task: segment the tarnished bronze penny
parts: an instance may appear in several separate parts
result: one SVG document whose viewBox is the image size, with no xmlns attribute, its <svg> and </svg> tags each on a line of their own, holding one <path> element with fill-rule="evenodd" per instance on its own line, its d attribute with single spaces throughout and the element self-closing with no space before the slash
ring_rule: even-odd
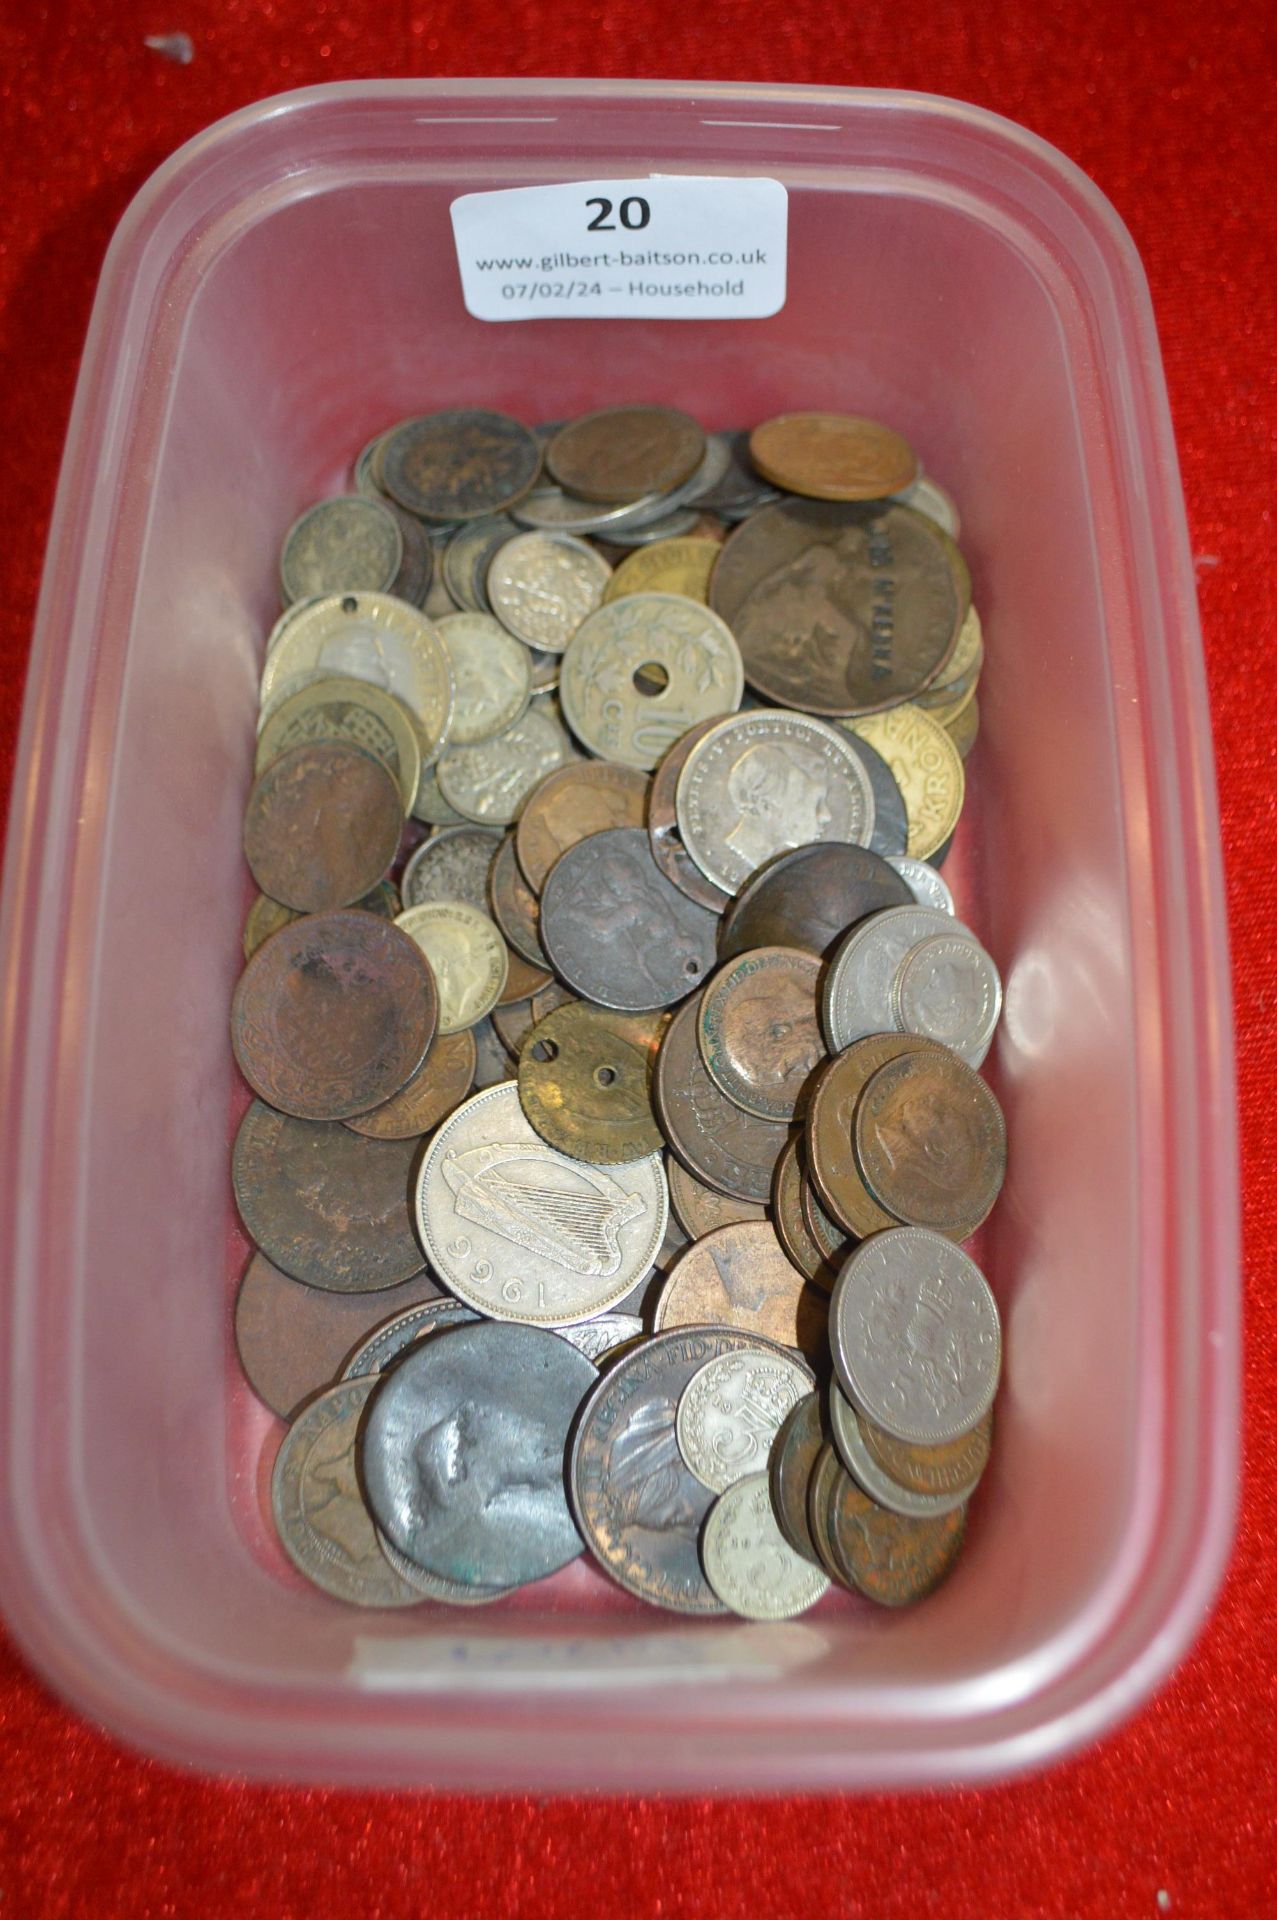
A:
<svg viewBox="0 0 1277 1920">
<path fill-rule="evenodd" d="M 249 1085 L 271 1106 L 304 1119 L 341 1119 L 370 1111 L 396 1094 L 423 1061 L 437 1025 L 438 997 L 429 964 L 415 943 L 396 926 L 357 909 L 305 916 L 281 929 L 253 955 L 239 981 L 232 1004 L 231 1031 L 236 1060 Z"/>
<path fill-rule="evenodd" d="M 725 961 L 754 947 L 785 946 L 828 958 L 848 928 L 882 908 L 913 903 L 913 895 L 907 883 L 885 859 L 866 848 L 839 842 L 819 842 L 781 851 L 745 882 L 724 913 L 719 939 L 719 957 Z"/>
<path fill-rule="evenodd" d="M 529 492 L 541 468 L 541 449 L 535 435 L 507 415 L 476 409 L 437 412 L 404 422 L 389 434 L 380 459 L 386 491 L 404 508 L 427 519 L 451 522 L 499 512 Z"/>
<path fill-rule="evenodd" d="M 953 651 L 967 606 L 942 533 L 923 516 L 897 504 L 840 505 L 790 500 L 762 510 L 739 527 L 726 541 L 711 580 L 710 605 L 731 627 L 741 650 L 747 680 L 765 699 L 827 717 L 866 714 L 907 700 L 937 677 Z"/>
<path fill-rule="evenodd" d="M 663 876 L 653 860 L 647 834 L 640 826 L 597 831 L 567 849 L 551 869 L 542 894 L 541 940 L 557 974 L 577 993 L 600 1004 L 626 1011 L 643 1011 L 675 1004 L 703 982 L 714 964 L 715 916 L 687 898 Z"/>
<path fill-rule="evenodd" d="M 836 1271 L 842 1260 L 851 1249 L 851 1243 L 837 1224 L 831 1219 L 821 1203 L 810 1178 L 804 1170 L 801 1180 L 799 1202 L 805 1228 L 822 1256 Z"/>
<path fill-rule="evenodd" d="M 827 1485 L 823 1515 L 825 1538 L 843 1580 L 864 1596 L 882 1606 L 899 1607 L 918 1601 L 936 1589 L 951 1572 L 962 1547 L 966 1522 L 965 1505 L 937 1518 L 919 1519 L 896 1515 L 879 1506 L 860 1489 L 851 1475 L 844 1472 Z"/>
<path fill-rule="evenodd" d="M 831 1440 L 824 1440 L 819 1448 L 808 1483 L 807 1498 L 807 1514 L 808 1530 L 820 1564 L 838 1585 L 850 1591 L 851 1583 L 836 1560 L 828 1525 L 831 1492 L 842 1477 L 850 1478 Z"/>
<path fill-rule="evenodd" d="M 691 1001 L 675 1013 L 658 1054 L 654 1093 L 657 1115 L 670 1148 L 700 1181 L 732 1197 L 761 1204 L 769 1198 L 775 1165 L 788 1137 L 786 1127 L 751 1116 L 726 1099 L 710 1078 L 701 1059 L 696 1034 L 699 1007 Z"/>
<path fill-rule="evenodd" d="M 907 1490 L 930 1498 L 969 1492 L 975 1488 L 987 1464 L 991 1447 L 993 1412 L 990 1408 L 974 1428 L 955 1440 L 940 1445 L 922 1445 L 898 1439 L 863 1415 L 856 1415 L 861 1436 L 870 1455 L 890 1478 Z"/>
<path fill-rule="evenodd" d="M 306 1284 L 341 1292 L 373 1291 L 396 1285 L 421 1271 L 425 1263 L 413 1226 L 409 1188 L 418 1142 L 366 1140 L 337 1124 L 303 1121 L 274 1111 L 259 1101 L 251 1104 L 238 1130 L 232 1157 L 232 1178 L 237 1207 L 249 1234 L 274 1265 Z"/>
<path fill-rule="evenodd" d="M 561 1151 L 597 1165 L 621 1164 L 660 1150 L 663 1140 L 652 1108 L 651 1089 L 655 1059 L 665 1019 L 657 1014 L 625 1014 L 579 1002 L 560 1008 L 530 1030 L 520 1049 L 518 1073 L 519 1099 L 524 1113 L 540 1137 Z"/>
<path fill-rule="evenodd" d="M 676 816 L 676 794 L 679 777 L 690 753 L 704 735 L 719 724 L 720 716 L 712 716 L 688 729 L 674 744 L 659 763 L 651 776 L 647 813 L 647 825 L 654 859 L 661 870 L 688 897 L 715 912 L 721 912 L 732 897 L 703 874 L 685 847 Z"/>
<path fill-rule="evenodd" d="M 647 776 L 635 769 L 601 761 L 573 762 L 543 778 L 526 801 L 516 829 L 515 843 L 518 865 L 531 888 L 539 895 L 555 862 L 569 848 L 590 835 L 609 828 L 643 827 L 648 789 Z"/>
<path fill-rule="evenodd" d="M 245 921 L 242 940 L 245 961 L 249 959 L 270 935 L 301 916 L 297 911 L 259 893 L 254 900 Z M 402 909 L 396 888 L 389 880 L 383 880 L 365 896 L 353 903 L 354 907 L 390 920 Z"/>
<path fill-rule="evenodd" d="M 553 478 L 567 492 L 583 500 L 604 503 L 620 503 L 670 491 L 692 477 L 705 454 L 705 433 L 692 417 L 673 408 L 633 406 L 608 408 L 575 419 L 560 429 L 546 448 L 546 464 Z"/>
<path fill-rule="evenodd" d="M 491 865 L 488 884 L 489 898 L 493 916 L 509 946 L 534 968 L 547 969 L 549 964 L 539 940 L 539 901 L 519 867 L 515 847 L 515 835 L 511 832 L 504 837 Z"/>
<path fill-rule="evenodd" d="M 357 747 L 328 739 L 302 744 L 277 756 L 255 780 L 247 805 L 243 837 L 245 857 L 261 891 L 302 913 L 348 907 L 369 891 L 387 873 L 397 849 L 403 821 L 401 795 L 394 778 L 380 760 Z"/>
<path fill-rule="evenodd" d="M 761 1118 L 786 1124 L 802 1108 L 812 1073 L 826 1054 L 818 1017 L 819 962 L 812 954 L 787 947 L 772 946 L 747 951 L 726 963 L 708 983 L 699 1001 L 698 1043 L 704 1063 L 716 1085 L 736 1105 Z"/>
<path fill-rule="evenodd" d="M 820 1202 L 835 1222 L 859 1239 L 900 1224 L 880 1206 L 865 1186 L 854 1151 L 856 1107 L 869 1079 L 884 1063 L 904 1053 L 942 1051 L 937 1044 L 914 1036 L 886 1033 L 867 1036 L 852 1043 L 823 1070 L 812 1092 L 806 1119 L 806 1169 Z"/>
<path fill-rule="evenodd" d="M 821 1394 L 812 1392 L 799 1401 L 785 1418 L 772 1443 L 769 1461 L 769 1484 L 773 1508 L 780 1530 L 794 1550 L 814 1565 L 823 1565 L 811 1534 L 807 1512 L 810 1481 L 822 1446 L 827 1436 Z"/>
<path fill-rule="evenodd" d="M 421 772 L 421 750 L 411 714 L 399 699 L 372 682 L 343 675 L 333 675 L 302 683 L 297 692 L 280 702 L 264 721 L 258 735 L 254 772 L 259 775 L 281 753 L 310 741 L 334 740 L 361 748 L 383 762 L 398 784 L 405 813 L 414 803 Z"/>
<path fill-rule="evenodd" d="M 425 1271 L 398 1286 L 359 1294 L 342 1294 L 309 1286 L 287 1275 L 259 1252 L 251 1260 L 240 1286 L 235 1305 L 235 1334 L 241 1365 L 256 1396 L 281 1417 L 290 1420 L 308 1397 L 337 1378 L 347 1354 L 380 1322 L 400 1310 L 440 1297 L 440 1289 Z"/>
<path fill-rule="evenodd" d="M 720 1226 L 747 1221 L 758 1221 L 767 1217 L 763 1206 L 727 1196 L 706 1186 L 692 1175 L 672 1153 L 666 1159 L 666 1170 L 673 1212 L 689 1237 L 698 1238 Z"/>
<path fill-rule="evenodd" d="M 769 1221 L 724 1226 L 691 1243 L 676 1260 L 656 1302 L 653 1324 L 658 1331 L 681 1325 L 730 1326 L 800 1350 L 810 1359 L 818 1360 L 827 1349 L 828 1297 L 806 1282 L 786 1256 Z"/>
<path fill-rule="evenodd" d="M 778 1240 L 794 1267 L 825 1294 L 831 1292 L 837 1277 L 837 1265 L 828 1260 L 807 1226 L 801 1201 L 805 1177 L 802 1168 L 799 1140 L 795 1138 L 788 1142 L 777 1163 L 772 1196 L 772 1215 Z"/>
<path fill-rule="evenodd" d="M 749 435 L 749 453 L 755 469 L 766 479 L 792 493 L 828 501 L 876 501 L 910 486 L 920 471 L 917 456 L 902 435 L 883 424 L 861 417 L 818 411 L 782 415 L 761 423 Z"/>
<path fill-rule="evenodd" d="M 550 969 L 531 966 L 522 956 L 507 944 L 507 966 L 506 983 L 497 1002 L 497 1006 L 521 1003 L 553 983 L 553 975 Z"/>
<path fill-rule="evenodd" d="M 385 1140 L 418 1138 L 438 1125 L 472 1089 L 477 1065 L 476 1044 L 473 1029 L 463 1029 L 453 1034 L 436 1036 L 422 1065 L 393 1099 L 368 1113 L 348 1119 L 343 1123 L 366 1138 Z"/>
<path fill-rule="evenodd" d="M 1006 1162 L 1006 1130 L 1000 1106 L 981 1076 L 949 1050 L 938 1046 L 935 1051 L 890 1059 L 867 1082 L 856 1109 L 854 1146 L 860 1173 L 869 1192 L 897 1220 L 963 1238 L 973 1232 L 990 1211 L 1002 1186 Z"/>
</svg>

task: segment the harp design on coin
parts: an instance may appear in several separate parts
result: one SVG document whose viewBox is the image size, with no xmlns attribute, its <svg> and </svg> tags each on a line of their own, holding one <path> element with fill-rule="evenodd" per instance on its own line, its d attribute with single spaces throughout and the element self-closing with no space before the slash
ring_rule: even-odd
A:
<svg viewBox="0 0 1277 1920">
<path fill-rule="evenodd" d="M 579 1275 L 610 1278 L 621 1265 L 620 1229 L 647 1211 L 641 1194 L 625 1191 L 602 1169 L 583 1163 L 569 1167 L 551 1148 L 530 1144 L 494 1144 L 445 1155 L 441 1168 L 459 1216 Z"/>
</svg>

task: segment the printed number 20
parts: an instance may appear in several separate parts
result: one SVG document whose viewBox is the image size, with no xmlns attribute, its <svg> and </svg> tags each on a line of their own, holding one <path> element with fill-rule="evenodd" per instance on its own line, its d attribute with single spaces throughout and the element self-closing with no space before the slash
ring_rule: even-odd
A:
<svg viewBox="0 0 1277 1920">
<path fill-rule="evenodd" d="M 622 227 L 632 231 L 644 229 L 650 222 L 650 206 L 645 199 L 635 196 L 630 196 L 620 202 L 618 211 Z M 599 209 L 594 218 L 588 223 L 587 231 L 616 231 L 615 223 L 610 217 L 613 211 L 613 201 L 602 197 L 587 199 L 586 206 Z"/>
</svg>

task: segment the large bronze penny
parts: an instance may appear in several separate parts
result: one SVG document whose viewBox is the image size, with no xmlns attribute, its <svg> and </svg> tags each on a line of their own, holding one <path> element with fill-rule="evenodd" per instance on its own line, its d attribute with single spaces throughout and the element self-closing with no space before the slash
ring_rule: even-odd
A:
<svg viewBox="0 0 1277 1920">
<path fill-rule="evenodd" d="M 399 787 L 388 769 L 372 755 L 344 742 L 322 740 L 295 746 L 274 759 L 255 780 L 247 805 L 243 839 L 245 855 L 258 887 L 269 896 L 303 913 L 351 906 L 387 873 L 397 849 L 404 816 Z"/>
<path fill-rule="evenodd" d="M 232 1160 L 232 1180 L 238 1209 L 248 1233 L 275 1266 L 305 1284 L 340 1292 L 374 1291 L 396 1285 L 422 1271 L 425 1261 L 414 1230 L 409 1190 L 418 1141 L 370 1141 L 335 1123 L 306 1122 L 274 1111 L 258 1100 L 249 1107 L 237 1133 Z"/>
<path fill-rule="evenodd" d="M 785 1255 L 771 1224 L 767 1221 L 723 1226 L 691 1244 L 678 1256 L 656 1302 L 653 1324 L 658 1331 L 681 1325 L 729 1326 L 799 1350 L 817 1362 L 827 1349 L 828 1297 L 806 1282 Z"/>
<path fill-rule="evenodd" d="M 866 714 L 908 700 L 937 677 L 952 654 L 967 605 L 942 533 L 923 516 L 897 504 L 835 505 L 812 501 L 790 501 L 763 509 L 730 535 L 715 566 L 709 602 L 737 636 L 747 680 L 765 699 L 827 717 Z"/>
<path fill-rule="evenodd" d="M 917 456 L 901 434 L 871 419 L 828 412 L 804 412 L 779 416 L 759 424 L 750 434 L 749 451 L 752 464 L 764 478 L 789 492 L 826 501 L 870 501 L 900 492 L 914 482 L 920 469 Z"/>
<path fill-rule="evenodd" d="M 866 1083 L 855 1113 L 855 1153 L 868 1192 L 897 1220 L 959 1237 L 970 1235 L 989 1213 L 1002 1186 L 1006 1164 L 1006 1130 L 1000 1106 L 982 1078 L 949 1050 L 937 1046 L 934 1051 L 890 1059 Z"/>
<path fill-rule="evenodd" d="M 732 897 L 703 874 L 684 845 L 676 814 L 676 796 L 678 781 L 690 753 L 704 735 L 720 723 L 716 714 L 688 729 L 674 744 L 659 763 L 651 777 L 647 814 L 647 824 L 653 855 L 662 872 L 692 900 L 716 912 L 721 912 Z"/>
<path fill-rule="evenodd" d="M 507 415 L 476 409 L 437 412 L 405 422 L 390 434 L 382 451 L 382 472 L 387 492 L 403 507 L 427 520 L 456 521 L 497 513 L 529 492 L 541 468 L 541 449 L 535 435 Z"/>
<path fill-rule="evenodd" d="M 673 408 L 639 406 L 610 408 L 583 416 L 562 427 L 546 448 L 546 464 L 553 478 L 567 492 L 583 500 L 608 504 L 635 501 L 648 494 L 670 492 L 692 476 L 704 457 L 706 442 L 702 428 L 692 417 Z"/>
<path fill-rule="evenodd" d="M 766 1218 L 765 1209 L 759 1204 L 732 1198 L 706 1186 L 686 1170 L 672 1154 L 667 1156 L 666 1167 L 672 1210 L 690 1238 L 698 1238 L 720 1226 L 747 1221 L 757 1221 Z"/>
<path fill-rule="evenodd" d="M 821 1394 L 811 1392 L 789 1411 L 774 1439 L 769 1460 L 769 1483 L 773 1508 L 781 1531 L 793 1549 L 814 1565 L 823 1565 L 811 1533 L 808 1517 L 808 1495 L 812 1475 L 827 1433 Z"/>
<path fill-rule="evenodd" d="M 749 950 L 722 966 L 707 985 L 699 1001 L 698 1040 L 702 1058 L 715 1084 L 734 1104 L 763 1119 L 786 1123 L 803 1107 L 811 1076 L 826 1054 L 818 1017 L 819 961 L 811 954 L 782 945 Z"/>
<path fill-rule="evenodd" d="M 346 1120 L 344 1124 L 367 1138 L 383 1140 L 415 1139 L 432 1130 L 467 1096 L 473 1086 L 477 1062 L 476 1044 L 473 1029 L 464 1029 L 452 1034 L 436 1036 L 422 1065 L 391 1100 L 369 1112 Z"/>
<path fill-rule="evenodd" d="M 553 983 L 553 973 L 547 968 L 534 967 L 512 948 L 507 945 L 507 968 L 506 983 L 497 1002 L 498 1006 L 521 1003 Z"/>
<path fill-rule="evenodd" d="M 245 961 L 249 959 L 273 932 L 301 917 L 297 911 L 271 899 L 267 895 L 259 893 L 254 900 L 245 921 L 242 940 Z M 389 880 L 383 880 L 365 896 L 352 904 L 356 907 L 391 921 L 402 908 L 395 886 Z"/>
<path fill-rule="evenodd" d="M 488 895 L 493 917 L 510 947 L 534 968 L 546 969 L 549 964 L 539 939 L 539 901 L 520 869 L 516 856 L 515 833 L 509 832 L 503 839 L 490 867 L 488 882 Z"/>
<path fill-rule="evenodd" d="M 819 842 L 781 851 L 747 880 L 725 911 L 719 935 L 719 957 L 725 961 L 753 947 L 781 946 L 800 949 L 827 958 L 849 928 L 872 913 L 888 907 L 913 904 L 913 894 L 901 875 L 883 858 L 866 848 L 839 842 Z"/>
<path fill-rule="evenodd" d="M 241 1363 L 255 1395 L 280 1416 L 290 1420 L 308 1397 L 337 1378 L 347 1354 L 375 1327 L 395 1312 L 439 1297 L 439 1288 L 425 1272 L 395 1287 L 367 1293 L 343 1294 L 321 1290 L 292 1279 L 259 1252 L 251 1260 L 240 1286 L 235 1305 L 235 1336 Z"/>
<path fill-rule="evenodd" d="M 230 1020 L 236 1061 L 249 1084 L 268 1104 L 303 1119 L 340 1119 L 367 1112 L 395 1095 L 423 1061 L 437 1024 L 438 998 L 429 963 L 411 938 L 394 925 L 357 909 L 305 916 L 278 931 L 250 959 L 235 991 Z"/>
<path fill-rule="evenodd" d="M 609 828 L 643 827 L 649 782 L 640 770 L 600 761 L 574 762 L 549 774 L 536 787 L 524 805 L 515 833 L 515 848 L 519 867 L 534 892 L 540 895 L 552 867 L 565 851 L 586 837 Z"/>
<path fill-rule="evenodd" d="M 618 1165 L 660 1150 L 664 1142 L 652 1108 L 651 1083 L 665 1017 L 657 1014 L 625 1014 L 579 1002 L 560 1008 L 531 1029 L 520 1048 L 518 1075 L 519 1099 L 525 1115 L 541 1138 L 563 1152 L 596 1165 Z"/>
<path fill-rule="evenodd" d="M 899 1439 L 866 1417 L 856 1413 L 860 1434 L 871 1457 L 890 1478 L 903 1488 L 926 1497 L 942 1497 L 960 1493 L 965 1496 L 974 1490 L 986 1467 L 991 1449 L 993 1414 L 991 1407 L 973 1429 L 950 1442 L 928 1446 Z"/>
<path fill-rule="evenodd" d="M 877 1202 L 864 1184 L 855 1152 L 856 1107 L 868 1081 L 880 1067 L 901 1054 L 942 1051 L 937 1044 L 915 1036 L 882 1033 L 865 1037 L 852 1043 L 823 1070 L 813 1090 L 806 1119 L 806 1168 L 820 1202 L 835 1222 L 858 1239 L 900 1223 Z"/>
<path fill-rule="evenodd" d="M 837 1277 L 837 1263 L 829 1259 L 810 1231 L 802 1204 L 802 1191 L 806 1178 L 802 1168 L 799 1141 L 795 1138 L 790 1140 L 777 1163 L 772 1198 L 772 1215 L 778 1240 L 794 1267 L 824 1293 L 831 1293 Z"/>
<path fill-rule="evenodd" d="M 644 828 L 626 826 L 595 833 L 571 846 L 555 863 L 545 883 L 541 906 L 541 940 L 558 975 L 576 992 L 597 1003 L 624 1011 L 642 1011 L 673 1005 L 703 983 L 713 965 L 717 919 L 683 895 L 656 867 Z"/>
<path fill-rule="evenodd" d="M 919 1519 L 897 1515 L 878 1505 L 863 1492 L 849 1473 L 831 1479 L 825 1491 L 824 1520 L 825 1538 L 843 1580 L 865 1597 L 883 1606 L 900 1607 L 914 1603 L 936 1589 L 951 1572 L 962 1547 L 966 1522 L 965 1505 L 937 1518 Z"/>
<path fill-rule="evenodd" d="M 751 1115 L 733 1105 L 715 1086 L 704 1066 L 696 1039 L 698 1008 L 694 1001 L 679 1009 L 666 1032 L 658 1057 L 654 1089 L 655 1108 L 666 1140 L 677 1157 L 702 1183 L 737 1199 L 763 1204 L 769 1199 L 775 1166 L 788 1137 L 786 1128 Z"/>
</svg>

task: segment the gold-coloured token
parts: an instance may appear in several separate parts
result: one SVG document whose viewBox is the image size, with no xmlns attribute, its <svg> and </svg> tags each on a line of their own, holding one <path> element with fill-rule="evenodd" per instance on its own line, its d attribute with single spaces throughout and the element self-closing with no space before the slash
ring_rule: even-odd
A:
<svg viewBox="0 0 1277 1920">
<path fill-rule="evenodd" d="M 518 1079 L 520 1103 L 530 1124 L 550 1146 L 595 1165 L 618 1165 L 660 1150 L 663 1139 L 652 1108 L 651 1085 L 656 1054 L 666 1021 L 662 1014 L 628 1014 L 576 1002 L 559 1009 L 528 1031 L 520 1049 Z"/>
<path fill-rule="evenodd" d="M 956 828 L 963 804 L 965 781 L 961 755 L 941 724 L 911 701 L 881 712 L 856 717 L 842 722 L 852 734 L 867 741 L 886 760 L 904 799 L 908 825 L 907 851 L 910 856 L 926 860 L 944 845 Z"/>
<path fill-rule="evenodd" d="M 658 591 L 678 594 L 708 604 L 709 578 L 722 544 L 717 540 L 690 536 L 663 540 L 634 551 L 616 567 L 603 595 L 604 604 L 633 593 Z"/>
<path fill-rule="evenodd" d="M 399 784 L 405 812 L 413 806 L 421 774 L 421 749 L 412 717 L 403 702 L 374 683 L 343 675 L 330 675 L 308 682 L 273 709 L 263 724 L 257 742 L 255 773 L 260 774 L 275 758 L 292 747 L 318 740 L 336 740 L 359 746 L 383 762 Z"/>
</svg>

